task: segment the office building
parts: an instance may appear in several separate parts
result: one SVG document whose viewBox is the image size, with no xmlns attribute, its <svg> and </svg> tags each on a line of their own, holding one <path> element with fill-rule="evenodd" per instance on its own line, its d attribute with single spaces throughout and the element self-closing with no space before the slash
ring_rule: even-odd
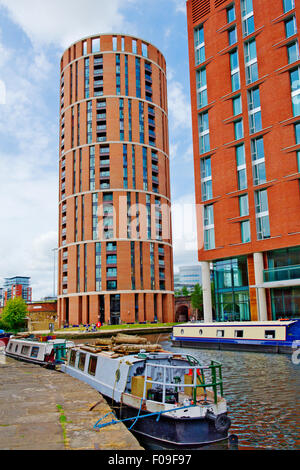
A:
<svg viewBox="0 0 300 470">
<path fill-rule="evenodd" d="M 156 47 L 140 39 L 125 35 L 104 34 L 83 39 L 70 46 L 64 53 L 61 61 L 60 144 L 59 250 L 58 312 L 61 323 L 78 324 L 88 324 L 100 321 L 112 324 L 155 321 L 171 321 L 174 317 L 173 260 L 170 215 L 170 187 L 166 67 L 165 58 Z"/>
<path fill-rule="evenodd" d="M 197 283 L 201 286 L 202 282 L 201 269 L 201 265 L 192 265 L 190 266 L 179 266 L 179 272 L 174 275 L 174 291 L 179 290 L 185 287 L 191 292 Z"/>
<path fill-rule="evenodd" d="M 17 298 L 21 298 L 27 303 L 32 301 L 32 289 L 30 286 L 30 277 L 15 276 L 17 277 L 5 278 L 4 283 L 4 306 L 8 300 Z"/>
<path fill-rule="evenodd" d="M 202 263 L 205 320 L 265 320 L 299 317 L 300 313 L 300 65 L 299 58 L 300 3 L 293 0 L 187 0 L 187 9 L 190 74 L 196 195 L 196 204 L 202 209 L 198 211 L 198 237 L 199 259 Z M 213 264 L 216 310 L 212 316 L 209 264 Z"/>
</svg>

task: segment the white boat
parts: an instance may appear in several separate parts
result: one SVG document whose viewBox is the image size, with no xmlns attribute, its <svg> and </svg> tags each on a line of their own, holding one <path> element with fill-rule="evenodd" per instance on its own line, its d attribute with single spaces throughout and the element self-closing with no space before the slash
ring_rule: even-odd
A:
<svg viewBox="0 0 300 470">
<path fill-rule="evenodd" d="M 147 353 L 142 350 L 136 354 L 120 356 L 114 352 L 94 352 L 92 347 L 76 346 L 69 351 L 66 363 L 61 366 L 61 371 L 87 383 L 101 393 L 114 408 L 118 419 L 107 423 L 100 419 L 95 425 L 96 430 L 122 420 L 138 437 L 156 444 L 160 448 L 197 448 L 204 445 L 228 439 L 228 431 L 231 424 L 230 419 L 227 415 L 227 406 L 223 391 L 221 363 L 213 362 L 206 366 L 202 365 L 192 356 L 164 352 L 160 353 Z"/>
<path fill-rule="evenodd" d="M 210 323 L 192 322 L 177 325 L 173 327 L 172 340 L 173 344 L 180 347 L 240 350 L 263 352 L 268 352 L 289 353 L 293 351 L 293 347 L 300 339 L 300 319 L 293 320 L 261 321 L 237 322 L 214 322 Z"/>
<path fill-rule="evenodd" d="M 5 350 L 5 355 L 12 358 L 24 361 L 38 364 L 49 367 L 54 367 L 57 365 L 62 363 L 67 356 L 68 349 L 74 346 L 74 342 L 58 339 L 50 339 L 47 341 L 42 342 L 34 338 L 24 338 L 10 337 Z"/>
</svg>

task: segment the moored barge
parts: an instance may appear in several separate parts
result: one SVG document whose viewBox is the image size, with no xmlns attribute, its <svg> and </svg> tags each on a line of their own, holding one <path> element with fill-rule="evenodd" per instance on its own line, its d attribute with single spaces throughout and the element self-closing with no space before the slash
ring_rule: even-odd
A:
<svg viewBox="0 0 300 470">
<path fill-rule="evenodd" d="M 211 323 L 191 322 L 174 326 L 171 338 L 173 345 L 181 347 L 233 350 L 238 350 L 273 353 L 291 353 L 296 347 L 300 345 L 300 320 L 284 320 L 261 322 L 257 321 L 245 322 L 215 322 Z"/>
<path fill-rule="evenodd" d="M 97 352 L 97 348 L 78 346 L 70 349 L 68 361 L 60 367 L 62 371 L 87 383 L 101 393 L 112 406 L 115 412 L 114 419 L 107 423 L 101 417 L 94 427 L 98 430 L 105 426 L 117 423 L 121 420 L 136 436 L 144 441 L 155 444 L 156 448 L 169 449 L 184 449 L 197 448 L 209 444 L 227 440 L 231 422 L 227 414 L 227 405 L 224 397 L 221 364 L 214 361 L 207 365 L 201 365 L 197 359 L 189 355 L 164 352 L 147 353 L 142 350 L 136 354 L 120 355 L 112 351 Z"/>
<path fill-rule="evenodd" d="M 5 355 L 12 358 L 41 365 L 46 367 L 53 368 L 57 365 L 63 363 L 64 359 L 66 359 L 68 349 L 74 346 L 74 342 L 57 339 L 50 339 L 46 341 L 39 341 L 36 337 L 20 338 L 12 336 L 9 340 L 5 350 Z"/>
</svg>

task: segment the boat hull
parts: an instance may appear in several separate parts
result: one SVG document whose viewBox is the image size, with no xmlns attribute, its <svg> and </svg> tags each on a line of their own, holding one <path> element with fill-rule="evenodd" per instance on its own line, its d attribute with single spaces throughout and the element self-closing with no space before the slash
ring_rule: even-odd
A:
<svg viewBox="0 0 300 470">
<path fill-rule="evenodd" d="M 278 353 L 283 354 L 291 354 L 293 351 L 291 344 L 267 344 L 261 343 L 239 342 L 230 342 L 195 340 L 171 338 L 173 346 L 182 348 L 201 349 L 221 350 L 236 351 L 236 350 L 248 352 Z"/>
<path fill-rule="evenodd" d="M 125 405 L 115 407 L 111 400 L 105 397 L 110 403 L 116 414 L 119 419 L 124 419 L 133 418 L 132 421 L 125 421 L 124 424 L 129 428 L 133 425 L 130 430 L 135 434 L 138 439 L 157 449 L 195 449 L 221 442 L 226 442 L 228 438 L 228 431 L 221 432 L 217 432 L 214 422 L 210 421 L 206 418 L 200 418 L 178 419 L 166 416 L 167 414 L 161 415 L 158 420 L 157 415 L 143 417 L 150 414 L 144 411 L 139 412 L 142 418 L 135 420 L 138 414 L 138 409 Z"/>
</svg>

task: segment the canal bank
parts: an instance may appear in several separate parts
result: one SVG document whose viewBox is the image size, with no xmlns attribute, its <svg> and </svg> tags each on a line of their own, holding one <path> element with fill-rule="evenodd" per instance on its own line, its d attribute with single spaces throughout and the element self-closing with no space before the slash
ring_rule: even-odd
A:
<svg viewBox="0 0 300 470">
<path fill-rule="evenodd" d="M 0 355 L 0 374 L 2 379 L 0 386 L 0 450 L 143 450 L 138 442 L 122 423 L 105 428 L 97 432 L 92 428 L 99 418 L 112 411 L 107 403 L 99 393 L 88 385 L 60 372 L 46 369 L 39 366 L 11 359 Z"/>
<path fill-rule="evenodd" d="M 34 331 L 33 334 L 37 335 L 55 335 L 57 339 L 80 340 L 78 339 L 90 340 L 100 338 L 106 338 L 110 337 L 115 336 L 120 333 L 124 334 L 137 335 L 142 337 L 146 337 L 150 335 L 155 335 L 159 340 L 160 334 L 161 336 L 172 333 L 173 327 L 171 326 L 165 326 L 163 327 L 154 327 L 128 328 L 106 329 L 100 329 L 95 332 L 86 332 L 78 330 L 70 330 L 66 329 L 50 333 L 49 330 L 38 331 Z"/>
</svg>

